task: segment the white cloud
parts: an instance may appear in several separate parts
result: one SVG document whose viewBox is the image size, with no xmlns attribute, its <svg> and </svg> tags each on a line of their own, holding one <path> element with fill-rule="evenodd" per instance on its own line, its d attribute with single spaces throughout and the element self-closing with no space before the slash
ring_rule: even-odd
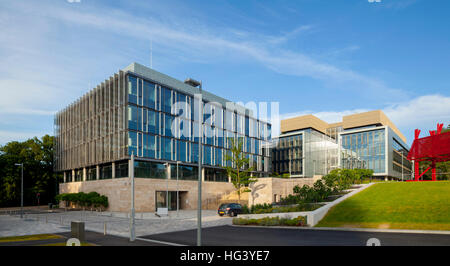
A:
<svg viewBox="0 0 450 266">
<path fill-rule="evenodd" d="M 351 70 L 345 69 L 316 60 L 302 53 L 281 48 L 278 44 L 285 42 L 297 35 L 312 28 L 311 24 L 300 26 L 292 31 L 278 36 L 268 36 L 247 32 L 237 29 L 229 29 L 213 28 L 181 18 L 176 21 L 158 19 L 155 14 L 150 14 L 145 18 L 137 17 L 119 10 L 106 8 L 83 10 L 62 8 L 52 6 L 44 8 L 45 16 L 62 22 L 130 36 L 138 39 L 151 40 L 156 44 L 160 44 L 167 48 L 172 49 L 172 53 L 182 53 L 192 59 L 205 58 L 217 60 L 226 60 L 237 57 L 241 60 L 255 60 L 268 68 L 280 73 L 289 75 L 310 77 L 331 82 L 343 82 L 348 87 L 352 87 L 358 90 L 383 91 L 392 90 L 376 79 Z M 240 36 L 235 36 L 238 31 Z"/>
<path fill-rule="evenodd" d="M 5 95 L 8 97 L 0 97 L 0 113 L 5 114 L 15 114 L 38 115 L 52 115 L 56 113 L 52 109 L 52 105 L 57 99 L 58 94 L 55 94 L 56 88 L 37 83 L 29 82 L 24 80 L 8 79 L 0 79 L 0 95 Z"/>
<path fill-rule="evenodd" d="M 450 97 L 439 95 L 426 95 L 424 96 L 418 97 L 406 102 L 395 104 L 384 109 L 384 111 L 389 118 L 399 127 L 422 127 L 422 130 L 435 129 L 437 123 L 443 123 L 447 126 L 450 122 Z"/>
<path fill-rule="evenodd" d="M 34 137 L 36 137 L 40 138 L 46 134 L 50 134 L 47 132 L 30 132 L 14 131 L 10 131 L 0 130 L 0 145 L 4 145 L 9 142 L 12 141 L 24 141 Z"/>
</svg>

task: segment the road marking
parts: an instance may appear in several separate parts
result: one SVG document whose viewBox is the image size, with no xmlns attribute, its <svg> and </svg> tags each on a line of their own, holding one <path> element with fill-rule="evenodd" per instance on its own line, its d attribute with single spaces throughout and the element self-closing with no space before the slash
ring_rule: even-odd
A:
<svg viewBox="0 0 450 266">
<path fill-rule="evenodd" d="M 186 245 L 175 243 L 168 242 L 155 240 L 143 238 L 138 237 L 135 239 L 139 240 L 149 242 L 155 243 L 168 245 L 175 246 L 186 246 Z"/>
</svg>

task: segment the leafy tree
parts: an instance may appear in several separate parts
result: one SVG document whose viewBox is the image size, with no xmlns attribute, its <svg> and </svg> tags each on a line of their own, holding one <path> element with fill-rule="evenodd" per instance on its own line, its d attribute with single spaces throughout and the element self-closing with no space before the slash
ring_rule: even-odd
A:
<svg viewBox="0 0 450 266">
<path fill-rule="evenodd" d="M 226 170 L 228 175 L 229 175 L 238 195 L 239 203 L 241 194 L 252 191 L 247 187 L 252 183 L 257 182 L 257 178 L 255 178 L 250 175 L 251 171 L 253 171 L 253 167 L 249 167 L 249 160 L 243 152 L 243 142 L 240 137 L 237 144 L 234 139 L 230 137 L 230 152 L 225 154 L 225 159 L 227 162 Z M 243 191 L 242 188 L 246 188 Z"/>
<path fill-rule="evenodd" d="M 20 204 L 21 186 L 21 167 L 14 165 L 17 163 L 23 163 L 24 167 L 24 205 L 33 205 L 37 203 L 36 196 L 40 192 L 40 203 L 44 204 L 52 201 L 57 192 L 58 186 L 58 177 L 53 171 L 53 157 L 54 137 L 45 134 L 41 139 L 33 138 L 22 142 L 14 141 L 8 143 L 0 147 L 0 206 L 17 206 Z"/>
</svg>

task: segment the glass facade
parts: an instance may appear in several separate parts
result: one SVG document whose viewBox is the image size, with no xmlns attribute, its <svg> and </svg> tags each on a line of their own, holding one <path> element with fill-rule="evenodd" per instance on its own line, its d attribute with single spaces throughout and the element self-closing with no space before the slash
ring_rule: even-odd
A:
<svg viewBox="0 0 450 266">
<path fill-rule="evenodd" d="M 410 177 L 412 173 L 412 164 L 408 159 L 407 161 L 408 150 L 398 141 L 394 138 L 392 143 L 392 167 L 398 177 Z"/>
<path fill-rule="evenodd" d="M 128 177 L 128 159 L 133 153 L 137 163 L 136 176 L 147 178 L 162 178 L 161 170 L 166 162 L 173 164 L 178 160 L 183 167 L 181 176 L 186 180 L 193 179 L 197 170 L 196 165 L 201 158 L 205 168 L 216 169 L 206 172 L 204 179 L 218 181 L 225 180 L 219 170 L 228 163 L 224 159 L 232 140 L 243 139 L 245 156 L 249 158 L 256 175 L 268 174 L 270 157 L 269 151 L 264 149 L 271 137 L 271 125 L 248 116 L 249 110 L 241 106 L 234 110 L 227 109 L 227 103 L 220 98 L 203 92 L 202 155 L 199 159 L 199 115 L 196 111 L 198 103 L 193 94 L 197 89 L 169 78 L 158 78 L 163 83 L 154 81 L 130 72 L 119 71 L 63 110 L 55 115 L 55 171 L 64 172 L 66 177 L 65 182 L 82 181 L 85 173 L 87 180 L 93 180 Z M 218 99 L 219 103 L 215 103 L 212 99 Z M 111 166 L 115 161 L 115 169 Z"/>
<path fill-rule="evenodd" d="M 177 177 L 177 173 L 178 175 L 178 179 L 181 180 L 194 180 L 194 181 L 198 180 L 198 167 L 193 166 L 189 166 L 179 165 L 177 170 L 177 165 L 172 164 L 170 167 L 171 167 L 171 179 L 176 181 Z M 178 169 L 178 174 L 177 172 Z"/>
<path fill-rule="evenodd" d="M 341 134 L 341 143 L 342 147 L 341 154 L 341 162 L 342 168 L 352 169 L 357 168 L 364 168 L 373 169 L 375 174 L 380 173 L 387 173 L 386 164 L 386 150 L 385 152 L 386 142 L 385 137 L 386 133 L 384 127 L 383 129 L 373 130 L 361 132 L 345 134 Z"/>
<path fill-rule="evenodd" d="M 148 178 L 163 179 L 167 179 L 167 171 L 165 165 L 162 163 L 151 162 L 143 161 L 135 161 L 134 165 L 135 169 L 134 168 L 135 173 L 135 177 L 140 178 Z"/>
<path fill-rule="evenodd" d="M 292 136 L 284 137 L 280 137 L 279 141 L 276 147 L 272 151 L 273 160 L 272 167 L 273 172 L 278 174 L 289 173 L 292 175 L 303 175 L 303 134 L 300 134 Z"/>
<path fill-rule="evenodd" d="M 165 86 L 128 74 L 128 100 L 127 115 L 128 137 L 128 155 L 134 154 L 137 160 L 141 157 L 169 161 L 179 161 L 186 165 L 192 165 L 198 162 L 199 123 L 195 115 L 194 106 L 198 105 L 194 97 Z M 268 166 L 264 163 L 270 156 L 269 152 L 263 153 L 262 147 L 267 144 L 270 137 L 271 128 L 269 124 L 209 102 L 203 102 L 203 114 L 202 161 L 204 165 L 213 168 L 220 168 L 226 165 L 223 153 L 230 149 L 231 139 L 242 138 L 244 145 L 245 155 L 251 158 L 250 164 L 257 173 L 268 172 Z M 213 180 L 225 180 L 220 173 L 212 171 L 205 174 L 205 180 L 210 175 Z"/>
<path fill-rule="evenodd" d="M 338 162 L 337 158 L 338 150 L 338 146 L 335 140 L 329 136 L 310 128 L 309 129 L 305 129 L 285 136 L 281 135 L 277 143 L 273 145 L 272 152 L 272 172 L 279 174 L 285 174 L 289 173 L 293 176 L 300 176 L 311 177 L 315 175 L 325 175 L 331 170 L 337 168 Z"/>
</svg>

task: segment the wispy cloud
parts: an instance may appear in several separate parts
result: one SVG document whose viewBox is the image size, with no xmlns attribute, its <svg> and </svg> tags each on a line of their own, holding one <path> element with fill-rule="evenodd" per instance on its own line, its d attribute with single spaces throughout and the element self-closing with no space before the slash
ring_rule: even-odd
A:
<svg viewBox="0 0 450 266">
<path fill-rule="evenodd" d="M 41 131 L 32 132 L 14 131 L 0 130 L 0 145 L 3 145 L 11 141 L 24 141 L 28 139 L 36 137 L 40 138 L 46 134 L 49 134 L 49 132 Z"/>
<path fill-rule="evenodd" d="M 134 16 L 120 10 L 104 8 L 100 10 L 84 10 L 55 7 L 44 8 L 45 17 L 55 19 L 61 23 L 66 23 L 83 26 L 109 32 L 131 36 L 138 39 L 152 40 L 156 43 L 171 49 L 188 55 L 192 58 L 205 58 L 217 60 L 226 60 L 231 56 L 255 60 L 268 68 L 283 74 L 308 77 L 333 82 L 344 82 L 347 88 L 354 88 L 358 90 L 392 90 L 380 81 L 372 77 L 357 72 L 353 70 L 345 69 L 319 61 L 301 52 L 288 50 L 276 45 L 287 41 L 300 33 L 311 29 L 311 25 L 300 26 L 292 31 L 278 36 L 268 36 L 241 31 L 237 29 L 225 29 L 209 28 L 205 26 L 191 25 L 189 21 L 181 19 L 176 22 L 161 21 L 154 16 L 150 16 L 143 18 Z M 226 34 L 230 32 L 239 33 L 239 38 L 234 34 Z"/>
<path fill-rule="evenodd" d="M 239 28 L 209 26 L 206 22 L 187 16 L 173 16 L 168 12 L 161 13 L 152 9 L 152 4 L 144 5 L 140 10 L 140 16 L 122 9 L 81 3 L 76 5 L 45 0 L 41 1 L 11 1 L 0 3 L 0 54 L 2 61 L 0 68 L 0 92 L 4 97 L 0 97 L 0 114 L 24 114 L 46 116 L 50 120 L 54 110 L 74 99 L 90 88 L 79 81 L 80 77 L 85 76 L 87 68 L 101 75 L 109 75 L 119 67 L 112 63 L 124 61 L 128 62 L 136 43 L 153 41 L 155 46 L 159 46 L 168 60 L 194 62 L 255 62 L 275 72 L 287 75 L 312 78 L 330 84 L 337 90 L 352 90 L 355 94 L 369 96 L 374 100 L 378 97 L 397 99 L 405 98 L 407 92 L 387 86 L 383 81 L 355 70 L 344 68 L 336 64 L 332 64 L 300 51 L 287 49 L 285 44 L 297 38 L 303 38 L 309 32 L 315 29 L 316 25 L 307 25 L 293 26 L 293 30 L 275 35 L 264 34 Z M 111 49 L 114 45 L 121 46 L 105 58 L 98 58 L 86 51 L 106 49 Z M 325 119 L 337 119 L 342 113 L 362 110 L 350 110 L 341 112 L 321 112 L 316 115 Z M 386 107 L 386 112 L 394 110 L 392 117 L 402 117 L 400 112 L 406 103 Z M 86 47 L 74 47 L 70 42 L 79 38 L 86 38 Z M 70 34 L 71 30 L 82 31 L 85 35 Z M 2 131 L 4 136 L 15 133 L 10 131 Z M 110 69 L 103 69 L 105 65 L 115 65 Z M 356 50 L 359 46 L 353 45 L 348 50 Z M 425 104 L 425 99 L 421 99 L 418 104 Z M 78 41 L 76 45 L 84 45 L 84 42 Z M 105 64 L 97 62 L 108 60 Z M 92 80 L 91 76 L 84 80 Z"/>
</svg>

